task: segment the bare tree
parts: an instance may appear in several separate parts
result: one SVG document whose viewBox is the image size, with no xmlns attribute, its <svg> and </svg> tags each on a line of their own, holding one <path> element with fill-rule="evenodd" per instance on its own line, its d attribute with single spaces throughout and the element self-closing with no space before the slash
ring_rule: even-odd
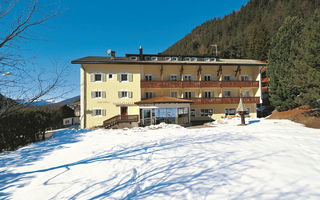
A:
<svg viewBox="0 0 320 200">
<path fill-rule="evenodd" d="M 0 0 L 0 82 L 0 119 L 11 113 L 16 111 L 51 93 L 60 85 L 61 87 L 63 71 L 55 71 L 55 76 L 48 78 L 47 73 L 44 78 L 42 73 L 36 74 L 28 68 L 30 60 L 24 58 L 19 55 L 19 45 L 23 42 L 37 38 L 36 36 L 30 33 L 33 27 L 39 26 L 48 20 L 54 17 L 58 14 L 56 8 L 50 8 L 50 5 L 42 5 L 39 0 L 20 1 L 16 0 Z M 20 102 L 14 101 L 20 98 Z"/>
</svg>

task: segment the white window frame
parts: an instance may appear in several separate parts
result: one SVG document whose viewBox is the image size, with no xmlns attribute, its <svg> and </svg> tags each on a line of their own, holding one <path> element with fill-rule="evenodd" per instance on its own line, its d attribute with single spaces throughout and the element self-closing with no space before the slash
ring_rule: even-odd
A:
<svg viewBox="0 0 320 200">
<path fill-rule="evenodd" d="M 191 60 L 192 61 L 194 62 L 198 60 L 198 58 L 194 57 L 192 57 Z"/>
<path fill-rule="evenodd" d="M 179 77 L 178 74 L 170 74 L 170 81 L 179 81 Z M 176 77 L 176 80 L 172 80 L 173 75 L 174 76 Z"/>
<path fill-rule="evenodd" d="M 193 78 L 192 74 L 184 74 L 184 81 L 192 81 L 193 79 Z M 189 78 L 186 78 L 187 77 Z"/>
<path fill-rule="evenodd" d="M 151 74 L 146 74 L 144 75 L 145 81 L 153 81 L 153 75 Z M 149 77 L 150 78 L 151 76 L 151 80 L 148 80 Z M 146 78 L 147 76 L 148 78 Z"/>
<path fill-rule="evenodd" d="M 151 59 L 151 57 L 149 56 L 145 56 L 144 59 L 146 61 L 150 61 Z"/>
<path fill-rule="evenodd" d="M 158 57 L 154 56 L 152 56 L 151 59 L 153 61 L 158 61 Z"/>
<path fill-rule="evenodd" d="M 223 91 L 223 97 L 232 97 L 232 91 L 228 90 L 224 90 L 226 91 Z M 230 95 L 228 96 L 225 95 L 225 92 L 230 92 Z"/>
<path fill-rule="evenodd" d="M 145 99 L 150 99 L 150 98 L 154 98 L 155 97 L 153 92 L 147 91 L 145 92 Z M 149 96 L 149 94 L 151 94 L 151 97 Z M 148 95 L 147 94 L 148 94 Z M 148 97 L 147 97 L 148 96 Z"/>
<path fill-rule="evenodd" d="M 211 116 L 213 116 L 214 113 L 214 109 L 213 108 L 203 108 L 203 109 L 200 109 L 200 115 L 201 117 L 209 117 L 209 116 L 211 117 Z M 211 116 L 210 116 L 210 112 L 204 112 L 205 109 L 207 111 L 211 110 Z"/>
<path fill-rule="evenodd" d="M 250 97 L 250 91 L 248 90 L 242 90 L 241 93 L 241 97 Z M 249 95 L 243 95 L 244 92 L 248 94 Z"/>
<path fill-rule="evenodd" d="M 103 77 L 104 73 L 100 72 L 94 72 L 93 75 L 93 81 L 91 82 L 103 82 L 104 77 L 103 79 Z M 96 75 L 100 75 L 99 74 L 101 75 L 101 80 L 97 81 L 96 79 Z"/>
<path fill-rule="evenodd" d="M 178 98 L 178 91 L 171 91 L 170 93 L 170 97 L 177 98 Z M 176 97 L 175 97 L 171 94 L 176 93 Z"/>
<path fill-rule="evenodd" d="M 213 91 L 209 90 L 205 90 L 204 89 L 202 98 L 213 98 L 214 96 Z M 210 95 L 207 95 L 211 97 L 205 97 L 206 95 L 204 94 L 208 93 L 206 94 L 210 93 Z"/>
<path fill-rule="evenodd" d="M 191 58 L 190 57 L 186 57 L 185 56 L 184 61 L 191 61 Z"/>
<path fill-rule="evenodd" d="M 118 92 L 118 96 L 120 99 L 124 99 L 133 98 L 133 92 L 131 91 L 125 90 L 121 90 L 119 91 Z M 125 96 L 121 95 L 124 93 L 122 92 L 126 92 L 127 95 Z M 121 94 L 119 97 L 119 92 L 121 92 Z M 129 94 L 130 92 L 131 94 L 132 95 Z"/>
<path fill-rule="evenodd" d="M 171 61 L 172 58 L 170 57 L 165 57 L 165 61 Z"/>
<path fill-rule="evenodd" d="M 108 78 L 107 76 L 108 80 L 113 80 L 114 78 L 114 73 L 108 73 Z M 110 77 L 111 74 L 111 79 Z"/>
<path fill-rule="evenodd" d="M 171 61 L 178 61 L 178 57 L 173 57 L 172 56 Z"/>
<path fill-rule="evenodd" d="M 95 91 L 91 91 L 95 94 L 90 96 L 94 96 L 91 98 L 98 99 L 102 99 L 104 95 L 103 94 L 104 91 L 100 90 L 93 90 Z M 100 96 L 98 97 L 96 96 L 97 92 L 100 92 Z"/>
<path fill-rule="evenodd" d="M 201 81 L 213 81 L 213 75 L 211 74 L 204 74 L 203 76 L 203 80 Z M 205 80 L 205 77 L 210 77 L 210 80 Z"/>
<path fill-rule="evenodd" d="M 232 81 L 233 80 L 233 76 L 229 74 L 226 74 L 222 76 L 222 81 Z M 225 80 L 225 77 L 230 77 L 230 80 Z"/>
<path fill-rule="evenodd" d="M 240 76 L 241 80 L 242 81 L 250 81 L 250 79 L 249 75 L 242 75 Z M 247 80 L 243 80 L 243 77 L 247 77 Z"/>
<path fill-rule="evenodd" d="M 185 91 L 184 94 L 184 98 L 188 99 L 193 98 L 194 98 L 195 94 L 195 92 L 191 91 Z M 185 94 L 189 94 L 187 95 Z M 190 97 L 189 95 L 190 94 Z M 187 96 L 188 96 L 188 97 L 187 98 Z"/>
<path fill-rule="evenodd" d="M 129 82 L 129 73 L 120 73 L 120 82 Z M 122 75 L 126 75 L 127 76 L 127 80 L 122 80 Z"/>
<path fill-rule="evenodd" d="M 106 115 L 106 113 L 105 109 L 101 108 L 93 108 L 92 110 L 93 114 L 94 112 L 93 117 L 101 117 Z M 99 110 L 100 112 L 101 113 L 97 115 L 97 112 Z"/>
<path fill-rule="evenodd" d="M 137 60 L 137 56 L 130 56 L 130 60 Z"/>
</svg>

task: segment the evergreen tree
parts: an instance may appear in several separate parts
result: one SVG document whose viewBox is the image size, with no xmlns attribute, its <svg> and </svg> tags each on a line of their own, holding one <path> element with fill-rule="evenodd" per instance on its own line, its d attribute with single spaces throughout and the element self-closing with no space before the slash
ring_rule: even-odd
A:
<svg viewBox="0 0 320 200">
<path fill-rule="evenodd" d="M 292 75 L 295 71 L 295 67 L 294 63 L 296 59 L 298 53 L 295 46 L 298 46 L 300 35 L 303 28 L 303 23 L 299 18 L 295 17 L 287 17 L 276 35 L 273 39 L 271 43 L 271 48 L 269 52 L 268 59 L 268 69 L 267 73 L 270 78 L 270 87 L 269 94 L 271 103 L 276 109 L 280 111 L 287 110 L 293 108 L 297 106 L 295 99 L 299 94 L 298 86 L 293 84 L 293 79 Z"/>
<path fill-rule="evenodd" d="M 296 103 L 303 105 L 309 105 L 313 107 L 320 106 L 320 9 L 317 9 L 311 17 L 306 21 L 305 26 L 302 32 L 301 37 L 301 42 L 299 47 L 297 47 L 298 51 L 298 55 L 294 63 L 296 67 L 292 75 L 293 79 L 293 83 L 292 84 L 297 86 L 299 91 L 298 99 L 296 97 Z"/>
</svg>

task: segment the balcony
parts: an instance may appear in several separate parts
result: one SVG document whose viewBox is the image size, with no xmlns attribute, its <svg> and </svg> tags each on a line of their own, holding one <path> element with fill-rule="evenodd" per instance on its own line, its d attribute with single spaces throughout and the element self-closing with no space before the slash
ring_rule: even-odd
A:
<svg viewBox="0 0 320 200">
<path fill-rule="evenodd" d="M 216 87 L 259 87 L 259 82 L 257 81 L 141 81 L 141 88 L 197 88 Z"/>
<path fill-rule="evenodd" d="M 190 101 L 191 99 L 194 103 L 195 104 L 238 104 L 240 100 L 240 97 L 223 97 L 221 98 L 191 98 Z M 243 102 L 244 104 L 249 103 L 260 103 L 260 98 L 258 97 L 242 97 Z"/>
</svg>

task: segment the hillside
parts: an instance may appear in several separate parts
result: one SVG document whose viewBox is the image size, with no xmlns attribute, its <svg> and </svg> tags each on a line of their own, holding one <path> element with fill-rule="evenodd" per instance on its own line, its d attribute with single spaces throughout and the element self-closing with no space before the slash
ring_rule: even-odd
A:
<svg viewBox="0 0 320 200">
<path fill-rule="evenodd" d="M 315 9 L 320 7 L 320 0 L 251 0 L 248 4 L 244 6 L 238 11 L 236 11 L 222 18 L 215 18 L 200 25 L 182 39 L 163 52 L 165 54 L 190 54 L 195 55 L 212 54 L 216 48 L 209 45 L 212 44 L 218 44 L 219 57 L 226 58 L 246 58 L 262 60 L 267 60 L 267 53 L 269 49 L 271 39 L 277 32 L 282 23 L 287 16 L 296 16 L 304 18 L 308 17 L 313 13 Z"/>
</svg>

